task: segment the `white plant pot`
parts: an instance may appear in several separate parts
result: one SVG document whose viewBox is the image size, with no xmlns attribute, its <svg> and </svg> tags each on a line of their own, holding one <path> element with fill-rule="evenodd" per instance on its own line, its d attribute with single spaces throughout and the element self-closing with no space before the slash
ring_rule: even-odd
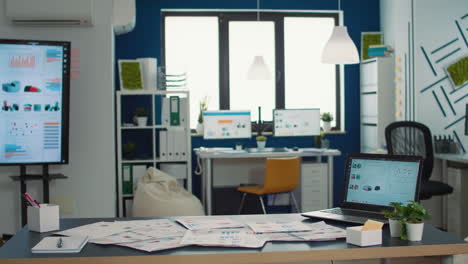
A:
<svg viewBox="0 0 468 264">
<path fill-rule="evenodd" d="M 401 236 L 402 228 L 402 223 L 399 221 L 391 219 L 389 219 L 389 221 L 390 233 L 391 237 L 399 237 Z"/>
<path fill-rule="evenodd" d="M 411 241 L 420 241 L 422 240 L 424 225 L 424 223 L 419 223 L 415 224 L 411 223 L 406 223 L 407 232 L 408 240 Z"/>
<path fill-rule="evenodd" d="M 147 126 L 148 117 L 138 117 L 136 118 L 137 122 L 137 126 L 139 127 L 143 127 Z"/>
<path fill-rule="evenodd" d="M 260 149 L 264 149 L 266 145 L 266 141 L 257 141 L 257 148 Z"/>
<path fill-rule="evenodd" d="M 204 127 L 203 123 L 197 123 L 196 130 L 197 134 L 202 135 L 204 134 Z"/>
<path fill-rule="evenodd" d="M 331 122 L 327 122 L 323 121 L 323 129 L 326 133 L 327 132 L 331 131 Z"/>
</svg>

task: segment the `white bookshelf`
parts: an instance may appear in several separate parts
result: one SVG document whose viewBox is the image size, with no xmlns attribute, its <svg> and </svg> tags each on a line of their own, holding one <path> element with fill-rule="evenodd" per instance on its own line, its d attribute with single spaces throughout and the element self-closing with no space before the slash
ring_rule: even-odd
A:
<svg viewBox="0 0 468 264">
<path fill-rule="evenodd" d="M 386 145 L 385 138 L 385 127 L 395 120 L 395 110 L 394 57 L 380 57 L 362 61 L 360 65 L 360 89 L 361 107 L 360 111 L 361 117 L 361 152 L 366 153 L 373 153 L 382 151 L 382 147 Z"/>
<path fill-rule="evenodd" d="M 158 168 L 161 163 L 178 163 L 185 164 L 187 170 L 185 179 L 182 179 L 185 187 L 188 191 L 192 192 L 192 179 L 191 137 L 189 121 L 190 119 L 189 92 L 185 90 L 170 91 L 156 90 L 143 90 L 139 91 L 116 91 L 117 137 L 117 194 L 118 214 L 119 218 L 124 216 L 124 212 L 129 212 L 125 208 L 127 201 L 133 199 L 133 194 L 124 194 L 122 178 L 123 172 L 123 165 L 145 165 Z M 122 109 L 122 104 L 127 96 L 134 96 L 151 97 L 151 113 L 147 126 L 140 127 L 136 126 L 124 126 L 122 118 L 122 110 L 133 111 L 136 109 Z M 168 129 L 173 127 L 180 127 L 184 132 L 184 137 L 186 148 L 186 154 L 184 158 L 176 159 L 161 159 L 159 156 L 159 143 L 157 140 L 159 131 Z M 159 119 L 162 123 L 161 112 L 156 112 L 156 95 L 161 97 L 178 96 L 182 98 L 187 98 L 184 118 L 187 119 L 178 126 L 174 126 L 159 124 L 155 124 Z M 146 142 L 151 145 L 152 154 L 151 158 L 137 159 L 124 159 L 122 150 L 124 142 L 124 134 L 131 130 L 134 133 L 142 133 L 149 130 L 151 131 L 151 142 Z"/>
</svg>

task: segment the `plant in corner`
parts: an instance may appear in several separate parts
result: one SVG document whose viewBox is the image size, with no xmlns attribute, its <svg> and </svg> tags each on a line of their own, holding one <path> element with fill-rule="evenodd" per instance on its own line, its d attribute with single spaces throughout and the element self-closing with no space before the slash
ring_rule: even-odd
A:
<svg viewBox="0 0 468 264">
<path fill-rule="evenodd" d="M 333 121 L 333 115 L 329 112 L 325 112 L 321 114 L 321 119 L 323 123 L 323 128 L 325 132 L 329 132 L 331 129 L 331 121 Z"/>
<path fill-rule="evenodd" d="M 196 128 L 197 134 L 202 134 L 204 133 L 203 118 L 203 112 L 207 110 L 208 101 L 208 97 L 206 96 L 202 98 L 199 103 L 199 111 L 197 127 Z"/>
<path fill-rule="evenodd" d="M 402 233 L 402 227 L 404 220 L 403 211 L 403 207 L 402 203 L 398 202 L 393 202 L 389 205 L 393 207 L 393 210 L 386 210 L 382 211 L 382 213 L 389 221 L 390 231 L 391 237 L 401 237 Z"/>
<path fill-rule="evenodd" d="M 257 144 L 257 148 L 260 149 L 266 148 L 265 147 L 267 138 L 264 136 L 260 135 L 256 137 Z"/>
<path fill-rule="evenodd" d="M 402 207 L 403 216 L 404 216 L 405 225 L 407 233 L 407 239 L 411 241 L 421 241 L 422 239 L 424 224 L 424 220 L 429 219 L 430 216 L 426 209 L 419 203 L 411 200 L 407 205 Z"/>
<path fill-rule="evenodd" d="M 143 127 L 147 125 L 148 116 L 146 111 L 145 108 L 139 107 L 141 108 L 136 108 L 134 112 L 134 118 L 133 116 L 134 121 L 139 127 Z"/>
</svg>

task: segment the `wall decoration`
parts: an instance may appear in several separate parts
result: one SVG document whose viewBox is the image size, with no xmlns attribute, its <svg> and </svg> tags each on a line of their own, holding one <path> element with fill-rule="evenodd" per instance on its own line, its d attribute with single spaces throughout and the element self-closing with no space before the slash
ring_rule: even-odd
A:
<svg viewBox="0 0 468 264">
<path fill-rule="evenodd" d="M 454 88 L 455 89 L 456 89 L 468 83 L 468 56 L 463 57 L 452 64 L 448 65 L 445 69 Z"/>
<path fill-rule="evenodd" d="M 119 60 L 119 69 L 120 85 L 120 89 L 123 90 L 127 89 L 128 90 L 136 90 L 143 89 L 142 66 L 140 61 L 136 60 Z"/>
<path fill-rule="evenodd" d="M 361 35 L 361 60 L 365 60 L 370 58 L 368 54 L 368 49 L 370 45 L 382 45 L 384 40 L 383 38 L 383 34 L 380 32 L 362 32 Z"/>
</svg>

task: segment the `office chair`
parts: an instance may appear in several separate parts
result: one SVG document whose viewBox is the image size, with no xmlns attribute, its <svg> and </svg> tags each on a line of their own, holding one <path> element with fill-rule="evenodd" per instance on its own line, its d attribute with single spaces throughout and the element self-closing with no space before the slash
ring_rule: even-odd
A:
<svg viewBox="0 0 468 264">
<path fill-rule="evenodd" d="M 260 186 L 253 186 L 239 187 L 238 191 L 243 193 L 238 214 L 242 212 L 245 199 L 247 194 L 253 194 L 258 196 L 264 214 L 267 214 L 263 200 L 263 195 L 283 193 L 288 192 L 293 202 L 296 212 L 299 212 L 296 200 L 292 192 L 299 184 L 300 170 L 300 157 L 294 157 L 292 158 L 268 158 L 266 161 L 266 167 L 265 172 L 264 185 Z"/>
<path fill-rule="evenodd" d="M 395 155 L 410 155 L 421 156 L 424 158 L 420 189 L 420 200 L 430 199 L 433 195 L 446 195 L 453 192 L 453 188 L 447 184 L 440 182 L 429 180 L 433 169 L 434 157 L 431 132 L 428 127 L 421 123 L 410 121 L 400 121 L 389 124 L 385 129 L 385 136 L 387 145 L 388 153 Z"/>
</svg>

